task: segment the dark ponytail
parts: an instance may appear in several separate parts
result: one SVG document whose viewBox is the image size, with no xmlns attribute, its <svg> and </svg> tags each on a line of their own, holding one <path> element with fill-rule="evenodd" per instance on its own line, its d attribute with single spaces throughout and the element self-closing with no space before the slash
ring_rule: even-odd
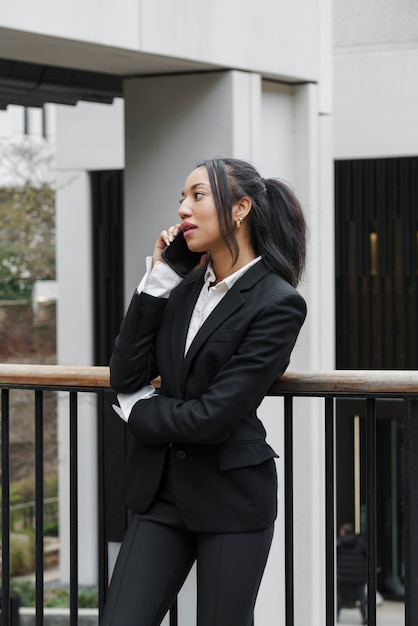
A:
<svg viewBox="0 0 418 626">
<path fill-rule="evenodd" d="M 214 159 L 200 164 L 206 166 L 217 210 L 221 234 L 231 253 L 234 263 L 239 253 L 231 211 L 233 204 L 245 196 L 251 199 L 252 207 L 248 217 L 251 241 L 257 255 L 261 255 L 268 266 L 295 287 L 299 283 L 304 269 L 306 253 L 306 224 L 299 201 L 288 185 L 276 178 L 263 179 L 251 164 L 237 159 Z"/>
<path fill-rule="evenodd" d="M 290 283 L 294 286 L 298 284 L 302 276 L 305 264 L 306 250 L 306 224 L 300 204 L 290 187 L 278 179 L 270 178 L 265 181 L 267 201 L 265 207 L 254 203 L 249 216 L 252 241 L 256 253 L 262 255 L 265 261 L 273 271 L 280 274 Z"/>
</svg>

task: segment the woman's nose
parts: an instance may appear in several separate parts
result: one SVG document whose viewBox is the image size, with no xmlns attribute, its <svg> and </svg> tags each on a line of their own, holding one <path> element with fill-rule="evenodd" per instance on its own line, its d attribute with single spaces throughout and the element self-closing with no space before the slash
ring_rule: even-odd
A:
<svg viewBox="0 0 418 626">
<path fill-rule="evenodd" d="M 191 215 L 192 212 L 191 207 L 189 207 L 187 203 L 187 199 L 184 199 L 180 204 L 178 212 L 179 217 L 182 219 Z"/>
</svg>

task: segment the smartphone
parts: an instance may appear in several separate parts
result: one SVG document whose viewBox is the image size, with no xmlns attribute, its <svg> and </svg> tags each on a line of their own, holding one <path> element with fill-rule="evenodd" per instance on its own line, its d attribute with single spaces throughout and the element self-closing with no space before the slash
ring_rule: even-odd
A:
<svg viewBox="0 0 418 626">
<path fill-rule="evenodd" d="M 162 255 L 164 259 L 172 268 L 176 273 L 185 278 L 198 264 L 203 253 L 193 252 L 188 247 L 182 231 L 179 232 L 179 233 L 170 244 L 163 250 Z"/>
</svg>

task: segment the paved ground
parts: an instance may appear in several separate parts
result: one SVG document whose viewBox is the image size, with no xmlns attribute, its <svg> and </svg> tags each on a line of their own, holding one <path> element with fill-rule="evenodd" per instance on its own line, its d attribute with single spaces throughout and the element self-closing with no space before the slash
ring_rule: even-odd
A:
<svg viewBox="0 0 418 626">
<path fill-rule="evenodd" d="M 377 606 L 376 613 L 376 622 L 377 626 L 405 626 L 404 605 L 402 602 L 393 602 L 385 599 L 382 605 Z M 335 626 L 359 626 L 362 622 L 359 609 L 341 609 L 339 623 Z M 45 571 L 45 584 L 53 586 L 59 582 L 59 569 L 52 568 Z M 28 622 L 27 626 L 32 626 L 32 622 Z M 26 622 L 21 625 L 26 626 Z M 91 617 L 88 619 L 97 619 Z"/>
<path fill-rule="evenodd" d="M 383 604 L 377 607 L 376 614 L 376 618 L 377 626 L 404 626 L 405 622 L 404 613 L 404 604 L 400 602 L 392 602 L 385 600 Z M 340 615 L 339 624 L 347 626 L 358 626 L 361 622 L 361 617 L 359 609 L 342 609 Z"/>
</svg>

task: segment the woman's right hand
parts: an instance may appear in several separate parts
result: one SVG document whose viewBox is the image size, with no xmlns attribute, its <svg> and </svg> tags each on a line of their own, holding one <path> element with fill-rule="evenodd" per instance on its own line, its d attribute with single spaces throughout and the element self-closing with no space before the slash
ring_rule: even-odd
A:
<svg viewBox="0 0 418 626">
<path fill-rule="evenodd" d="M 162 256 L 162 251 L 172 242 L 176 235 L 180 232 L 181 228 L 181 224 L 178 224 L 171 226 L 166 230 L 161 231 L 155 243 L 154 249 L 152 257 L 152 265 L 153 267 L 158 260 L 164 262 Z"/>
</svg>

